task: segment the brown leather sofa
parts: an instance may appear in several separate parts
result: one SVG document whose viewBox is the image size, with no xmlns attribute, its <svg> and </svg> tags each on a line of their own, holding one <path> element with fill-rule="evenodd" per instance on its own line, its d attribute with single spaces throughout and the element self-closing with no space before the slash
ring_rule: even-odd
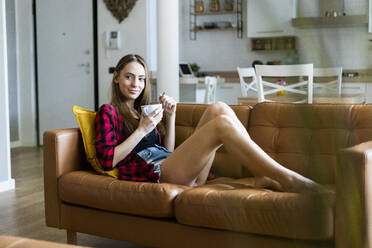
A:
<svg viewBox="0 0 372 248">
<path fill-rule="evenodd" d="M 245 126 L 255 142 L 280 163 L 324 185 L 337 193 L 333 194 L 275 192 L 271 190 L 254 188 L 251 174 L 222 148 L 216 154 L 213 169 L 218 177 L 203 186 L 195 188 L 163 183 L 159 184 L 120 181 L 106 176 L 98 175 L 92 171 L 85 158 L 80 129 L 49 130 L 44 135 L 45 212 L 47 225 L 67 230 L 68 239 L 72 244 L 76 239 L 76 231 L 156 247 L 369 247 L 372 233 L 367 227 L 371 222 L 369 211 L 372 206 L 372 115 L 372 105 L 309 105 L 270 103 L 264 103 L 253 106 L 233 106 L 234 111 Z M 191 135 L 206 106 L 179 104 L 177 108 L 176 129 L 176 146 Z"/>
</svg>

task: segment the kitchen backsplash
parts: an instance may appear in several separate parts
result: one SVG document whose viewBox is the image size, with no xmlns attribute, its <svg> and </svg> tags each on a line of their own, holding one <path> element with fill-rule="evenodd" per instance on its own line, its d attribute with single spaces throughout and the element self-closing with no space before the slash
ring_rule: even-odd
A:
<svg viewBox="0 0 372 248">
<path fill-rule="evenodd" d="M 353 69 L 372 68 L 372 55 L 371 51 L 372 47 L 372 43 L 367 40 L 367 27 L 355 27 L 353 28 L 333 28 L 311 29 L 304 29 L 298 30 L 299 41 L 299 51 L 300 61 L 307 63 L 313 63 L 317 66 L 323 67 L 330 66 L 341 66 L 344 68 Z"/>
<path fill-rule="evenodd" d="M 368 14 L 368 4 L 367 0 L 345 0 L 345 11 L 347 15 L 359 15 Z"/>
</svg>

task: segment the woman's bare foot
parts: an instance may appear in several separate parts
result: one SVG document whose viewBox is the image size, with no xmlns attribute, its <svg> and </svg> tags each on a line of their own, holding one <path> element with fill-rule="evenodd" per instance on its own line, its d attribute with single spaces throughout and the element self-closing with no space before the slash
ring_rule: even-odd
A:
<svg viewBox="0 0 372 248">
<path fill-rule="evenodd" d="M 305 192 L 310 193 L 325 193 L 329 191 L 321 185 L 311 180 L 296 173 L 293 176 L 289 176 L 286 180 L 286 182 L 281 182 L 281 184 L 283 191 L 297 193 L 301 193 Z"/>
<path fill-rule="evenodd" d="M 271 189 L 277 191 L 283 191 L 283 189 L 279 182 L 275 181 L 275 180 L 265 176 L 260 176 L 262 177 L 255 177 L 255 186 L 256 188 L 260 188 Z"/>
</svg>

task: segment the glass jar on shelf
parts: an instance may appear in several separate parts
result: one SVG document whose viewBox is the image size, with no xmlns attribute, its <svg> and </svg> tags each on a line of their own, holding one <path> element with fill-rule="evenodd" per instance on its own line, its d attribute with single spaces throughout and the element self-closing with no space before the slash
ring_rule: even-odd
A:
<svg viewBox="0 0 372 248">
<path fill-rule="evenodd" d="M 224 8 L 224 11 L 233 11 L 234 9 L 234 0 L 224 0 L 224 6 L 223 4 Z"/>
<path fill-rule="evenodd" d="M 203 0 L 197 0 L 195 3 L 195 13 L 203 13 L 204 11 L 204 4 Z"/>
<path fill-rule="evenodd" d="M 259 39 L 258 39 L 254 41 L 253 44 L 253 50 L 262 50 L 264 49 L 262 41 Z"/>
<path fill-rule="evenodd" d="M 209 5 L 209 11 L 212 12 L 219 12 L 220 10 L 220 5 L 219 0 L 210 0 Z"/>
<path fill-rule="evenodd" d="M 292 38 L 288 38 L 286 42 L 286 48 L 290 50 L 294 48 L 294 40 Z"/>
<path fill-rule="evenodd" d="M 268 39 L 265 41 L 264 50 L 272 50 L 272 43 L 270 39 Z"/>
</svg>

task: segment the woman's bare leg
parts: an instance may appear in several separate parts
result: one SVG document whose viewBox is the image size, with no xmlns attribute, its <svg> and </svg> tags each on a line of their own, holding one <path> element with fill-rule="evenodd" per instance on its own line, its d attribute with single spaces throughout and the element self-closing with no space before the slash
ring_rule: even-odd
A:
<svg viewBox="0 0 372 248">
<path fill-rule="evenodd" d="M 222 144 L 216 137 L 214 134 L 219 117 L 215 117 L 214 119 L 209 121 L 203 125 L 200 125 L 193 134 L 174 150 L 170 156 L 162 162 L 162 168 L 161 181 L 192 186 L 196 186 L 196 180 L 197 182 L 201 172 L 209 171 L 216 151 Z"/>
<path fill-rule="evenodd" d="M 183 143 L 163 162 L 162 169 L 162 181 L 179 184 L 192 185 L 195 180 L 203 169 L 210 161 L 211 153 L 215 153 L 218 148 L 223 144 L 227 150 L 246 166 L 254 175 L 267 176 L 279 182 L 284 190 L 296 192 L 313 188 L 317 186 L 314 182 L 282 166 L 275 161 L 250 139 L 249 135 L 244 132 L 236 121 L 228 115 L 221 115 L 205 124 L 197 130 Z"/>
<path fill-rule="evenodd" d="M 223 114 L 226 114 L 226 107 L 227 105 L 221 102 L 215 102 L 217 103 L 210 104 L 203 114 L 199 121 L 195 130 L 199 129 L 203 126 L 210 121 Z M 206 181 L 210 171 L 210 169 L 214 160 L 215 156 L 215 152 L 214 152 L 212 153 L 211 153 L 209 158 L 205 165 L 205 166 L 201 171 L 192 184 L 193 186 L 204 185 Z"/>
<path fill-rule="evenodd" d="M 196 130 L 200 128 L 211 120 L 212 120 L 221 115 L 227 115 L 232 118 L 232 120 L 236 122 L 241 132 L 245 136 L 249 136 L 247 131 L 238 118 L 233 110 L 226 104 L 222 102 L 217 102 L 208 106 L 208 107 L 203 114 L 198 123 Z M 197 177 L 192 184 L 194 186 L 203 185 L 206 181 L 216 153 L 212 153 L 208 161 L 205 166 Z M 274 180 L 266 177 L 256 177 L 255 183 L 256 187 L 266 188 L 270 188 L 278 190 L 282 190 L 281 185 Z"/>
<path fill-rule="evenodd" d="M 241 131 L 243 135 L 250 139 L 250 137 L 247 131 L 238 118 L 233 110 L 226 104 L 221 102 L 217 102 L 215 108 L 219 109 L 219 113 L 223 114 L 227 114 L 237 125 Z M 255 177 L 255 186 L 259 188 L 269 188 L 281 191 L 283 190 L 282 186 L 275 180 L 271 178 L 264 176 L 254 175 Z"/>
</svg>

